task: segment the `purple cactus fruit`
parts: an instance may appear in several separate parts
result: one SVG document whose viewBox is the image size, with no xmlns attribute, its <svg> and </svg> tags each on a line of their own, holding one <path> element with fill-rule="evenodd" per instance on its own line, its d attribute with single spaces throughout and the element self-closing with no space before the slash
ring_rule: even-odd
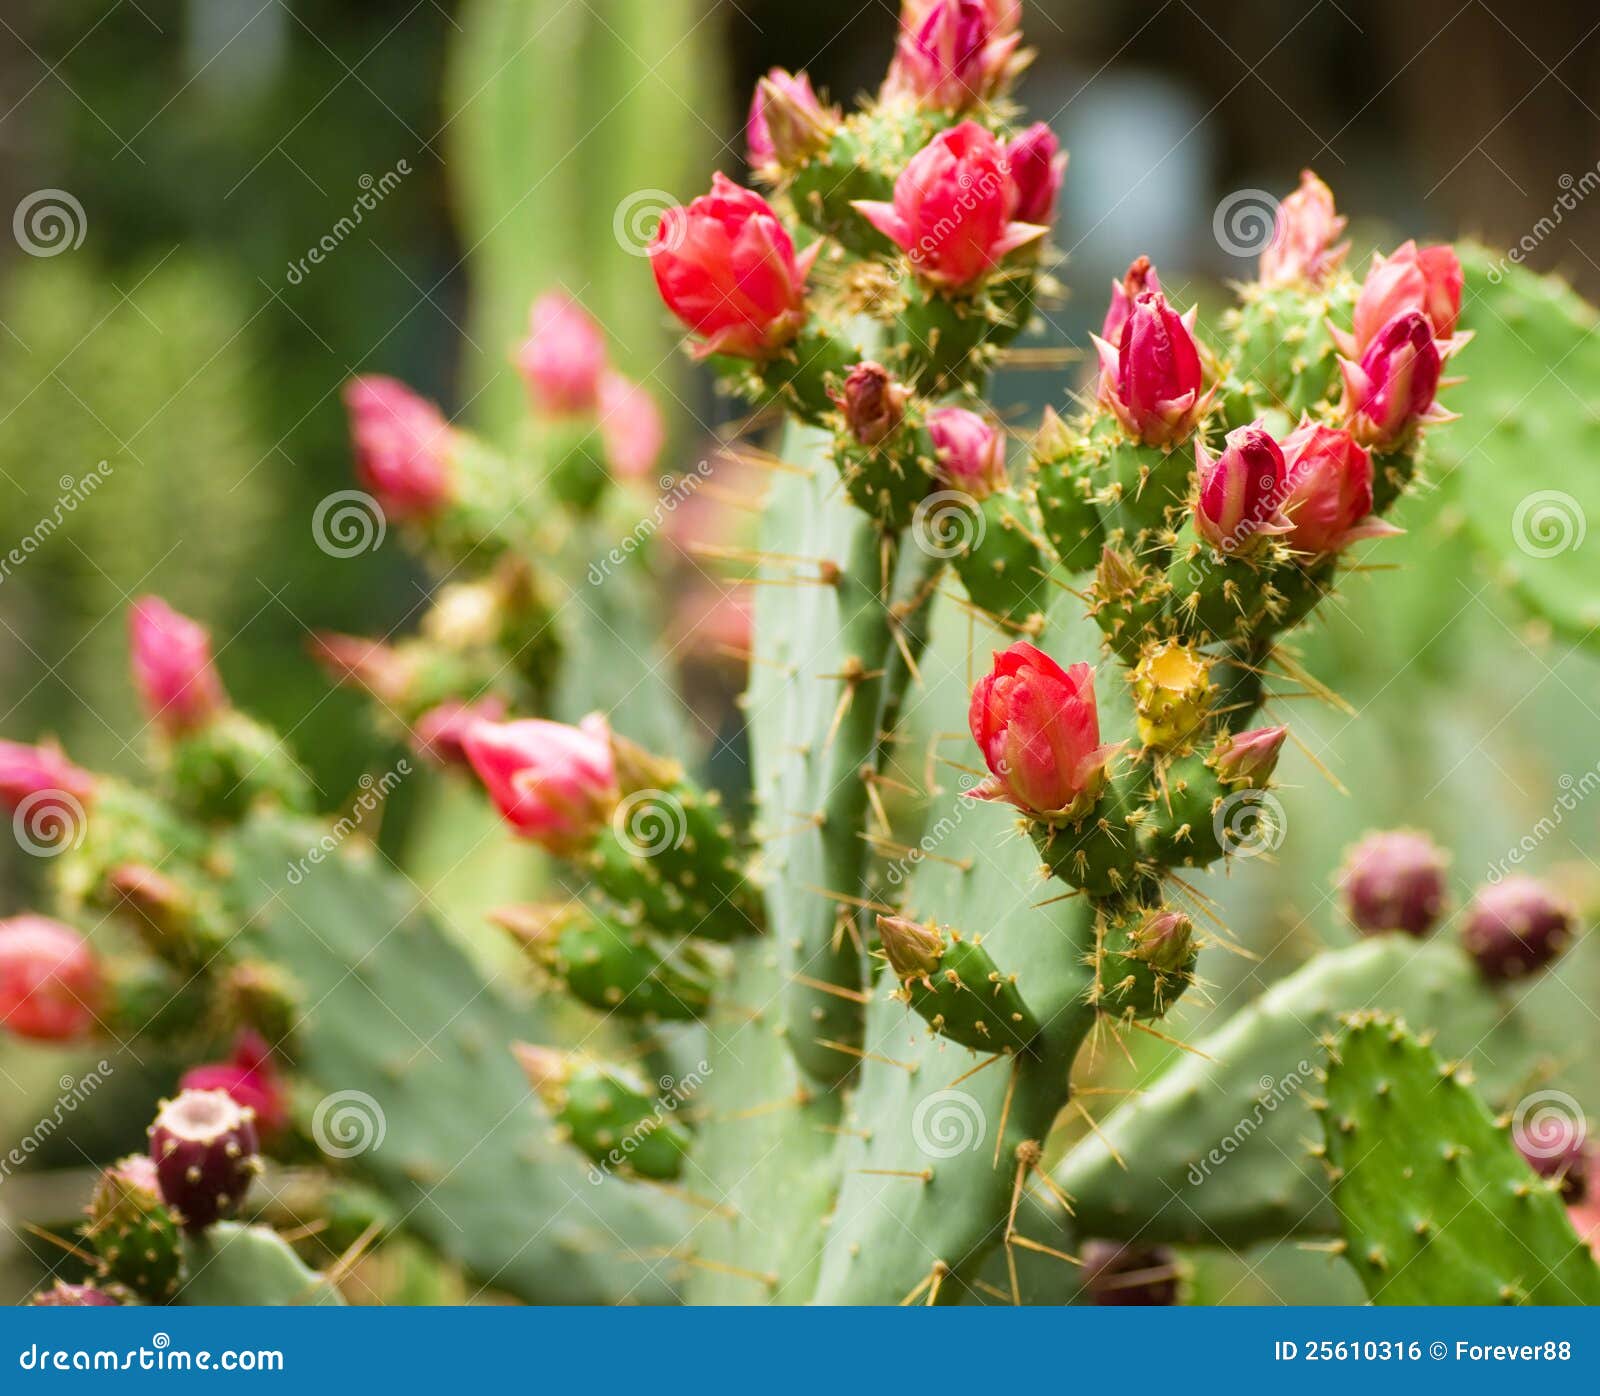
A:
<svg viewBox="0 0 1600 1396">
<path fill-rule="evenodd" d="M 1591 1162 L 1590 1154 L 1585 1145 L 1586 1123 L 1563 1112 L 1551 1110 L 1530 1114 L 1527 1119 L 1514 1120 L 1512 1132 L 1514 1143 L 1530 1167 L 1542 1178 L 1559 1180 L 1561 1196 L 1567 1204 L 1581 1203 L 1587 1197 Z"/>
<path fill-rule="evenodd" d="M 58 1280 L 49 1288 L 35 1293 L 28 1301 L 29 1306 L 118 1306 L 118 1301 L 106 1292 L 90 1284 L 72 1284 Z"/>
<path fill-rule="evenodd" d="M 1086 1292 L 1091 1302 L 1099 1306 L 1170 1306 L 1178 1303 L 1179 1273 L 1173 1253 L 1165 1247 L 1132 1245 L 1093 1239 L 1080 1248 Z"/>
<path fill-rule="evenodd" d="M 178 1213 L 186 1230 L 196 1232 L 236 1212 L 259 1168 L 258 1139 L 253 1110 L 239 1105 L 226 1091 L 189 1089 L 164 1104 L 149 1131 L 149 1153 L 154 1162 L 164 1201 Z"/>
<path fill-rule="evenodd" d="M 1352 924 L 1364 935 L 1398 931 L 1417 937 L 1425 936 L 1436 923 L 1445 906 L 1447 856 L 1426 833 L 1413 830 L 1395 830 L 1370 833 L 1349 850 L 1339 877 L 1345 908 Z"/>
<path fill-rule="evenodd" d="M 1548 887 L 1532 877 L 1514 876 L 1480 889 L 1467 911 L 1461 933 L 1463 944 L 1489 979 L 1497 981 L 1520 978 L 1547 965 L 1563 951 L 1571 937 L 1573 920 L 1571 909 Z"/>
</svg>

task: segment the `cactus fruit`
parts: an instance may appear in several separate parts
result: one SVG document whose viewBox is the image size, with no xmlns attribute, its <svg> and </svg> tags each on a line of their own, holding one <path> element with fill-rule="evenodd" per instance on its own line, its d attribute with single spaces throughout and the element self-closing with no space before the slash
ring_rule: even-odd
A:
<svg viewBox="0 0 1600 1396">
<path fill-rule="evenodd" d="M 181 1286 L 183 1275 L 180 1224 L 162 1194 L 155 1163 L 145 1155 L 131 1155 L 106 1168 L 101 1174 L 88 1207 L 88 1224 L 84 1233 L 99 1258 L 102 1276 L 154 1303 L 169 1302 Z"/>
<path fill-rule="evenodd" d="M 253 1111 L 239 1104 L 226 1090 L 186 1090 L 164 1104 L 150 1128 L 149 1147 L 163 1199 L 174 1209 L 187 1232 L 201 1231 L 219 1219 L 232 1216 L 242 1203 L 259 1168 L 258 1138 Z"/>
<path fill-rule="evenodd" d="M 1573 913 L 1551 889 L 1532 877 L 1516 876 L 1481 888 L 1466 911 L 1461 929 L 1462 943 L 1491 980 L 1518 979 L 1547 965 L 1565 949 L 1572 937 Z"/>
<path fill-rule="evenodd" d="M 1370 834 L 1348 851 L 1338 880 L 1345 910 L 1353 926 L 1364 935 L 1395 931 L 1422 938 L 1431 931 L 1445 908 L 1447 855 L 1424 833 L 1407 829 Z"/>
</svg>

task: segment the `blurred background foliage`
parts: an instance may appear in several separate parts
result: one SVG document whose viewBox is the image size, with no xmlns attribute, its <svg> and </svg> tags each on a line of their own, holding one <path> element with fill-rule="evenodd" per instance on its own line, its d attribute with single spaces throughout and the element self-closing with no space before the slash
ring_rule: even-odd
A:
<svg viewBox="0 0 1600 1396">
<path fill-rule="evenodd" d="M 393 372 L 487 433 L 513 436 L 523 411 L 509 356 L 534 292 L 561 282 L 601 316 L 620 362 L 674 408 L 674 465 L 690 467 L 727 411 L 679 361 L 637 248 L 650 209 L 703 188 L 712 167 L 741 175 L 740 114 L 755 77 L 770 65 L 804 66 L 840 99 L 876 86 L 893 40 L 888 0 L 403 0 L 31 0 L 0 20 L 0 208 L 41 189 L 67 190 L 86 212 L 82 245 L 44 259 L 0 238 L 0 543 L 7 549 L 103 461 L 106 483 L 0 585 L 0 662 L 7 738 L 56 733 L 86 765 L 129 767 L 141 727 L 123 678 L 122 606 L 129 595 L 156 589 L 215 627 L 222 669 L 238 701 L 284 729 L 332 809 L 387 752 L 350 695 L 330 693 L 302 651 L 309 628 L 385 633 L 411 623 L 427 595 L 399 546 L 338 560 L 314 547 L 309 521 L 316 502 L 351 479 L 338 388 L 353 371 Z M 1072 151 L 1060 226 L 1067 300 L 1050 314 L 1044 342 L 1082 351 L 1109 281 L 1136 251 L 1151 253 L 1178 299 L 1214 303 L 1221 280 L 1247 271 L 1212 235 L 1213 210 L 1233 190 L 1286 191 L 1309 163 L 1336 188 L 1360 252 L 1399 235 L 1519 240 L 1600 157 L 1600 45 L 1585 7 L 1553 8 L 1535 40 L 1506 26 L 1502 2 L 1176 5 L 1118 0 L 1030 0 L 1026 31 L 1041 54 L 1019 97 Z M 1284 761 L 1288 837 L 1271 866 L 1259 858 L 1204 887 L 1252 957 L 1207 956 L 1211 1003 L 1186 1006 L 1185 1038 L 1327 943 L 1346 938 L 1329 898 L 1340 849 L 1369 825 L 1420 824 L 1455 850 L 1463 895 L 1600 760 L 1600 665 L 1580 646 L 1553 639 L 1509 598 L 1465 537 L 1455 476 L 1439 474 L 1434 491 L 1404 504 L 1405 539 L 1377 547 L 1336 615 L 1301 640 L 1302 659 L 1350 708 L 1297 696 L 1278 704 L 1304 750 Z M 1600 952 L 1593 940 L 1532 989 L 1556 1078 L 1597 1109 Z M 1322 1298 L 1343 1273 L 1295 1252 L 1243 1261 L 1200 1258 L 1199 1295 L 1222 1302 Z M 1528 261 L 1600 293 L 1600 202 L 1567 211 Z M 1529 861 L 1561 873 L 1591 908 L 1600 802 L 1565 813 Z M 1019 429 L 1076 385 L 1082 368 L 1011 373 L 998 396 Z M 5 1117 L 29 1117 L 24 1079 L 53 1080 L 52 1062 L 0 1053 Z M 387 190 L 320 266 L 300 262 L 374 188 Z M 450 867 L 464 814 L 456 807 L 412 865 Z M 6 909 L 27 902 L 30 870 L 0 854 Z M 1472 433 L 1470 386 L 1454 402 Z"/>
</svg>

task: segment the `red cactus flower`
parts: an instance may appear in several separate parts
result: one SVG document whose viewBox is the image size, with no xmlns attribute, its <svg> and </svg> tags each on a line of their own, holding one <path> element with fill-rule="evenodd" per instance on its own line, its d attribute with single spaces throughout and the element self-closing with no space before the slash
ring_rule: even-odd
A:
<svg viewBox="0 0 1600 1396">
<path fill-rule="evenodd" d="M 64 1043 L 84 1040 L 93 1032 L 104 989 L 100 967 L 87 941 L 73 929 L 57 921 L 35 914 L 24 914 L 0 921 L 0 1027 L 24 1039 Z"/>
<path fill-rule="evenodd" d="M 1357 363 L 1347 358 L 1339 359 L 1344 388 L 1344 407 L 1352 434 L 1364 445 L 1380 452 L 1391 451 L 1403 443 L 1419 424 L 1440 423 L 1455 418 L 1436 402 L 1444 358 L 1451 347 L 1437 341 L 1430 320 L 1418 309 L 1396 315 L 1380 330 Z"/>
<path fill-rule="evenodd" d="M 937 475 L 944 484 L 980 500 L 1008 484 L 1004 436 L 989 420 L 964 408 L 942 407 L 928 413 L 927 428 L 935 449 Z"/>
<path fill-rule="evenodd" d="M 1302 171 L 1300 186 L 1283 200 L 1277 209 L 1273 237 L 1260 256 L 1259 279 L 1264 286 L 1272 287 L 1304 283 L 1320 287 L 1341 264 L 1349 248 L 1349 243 L 1334 244 L 1348 221 L 1336 213 L 1333 193 L 1310 169 Z"/>
<path fill-rule="evenodd" d="M 1193 308 L 1180 318 L 1160 292 L 1146 290 L 1133 299 L 1118 345 L 1093 335 L 1101 366 L 1100 395 L 1133 437 L 1148 445 L 1174 445 L 1188 436 L 1210 403 L 1210 394 L 1202 394 L 1203 370 L 1194 331 L 1197 311 Z"/>
<path fill-rule="evenodd" d="M 721 354 L 765 360 L 791 342 L 806 322 L 806 279 L 821 248 L 820 240 L 798 256 L 788 233 L 766 200 L 717 173 L 710 194 L 694 199 L 687 208 L 668 209 L 659 223 L 650 251 L 657 288 L 667 306 L 691 332 L 701 337 L 698 355 Z"/>
<path fill-rule="evenodd" d="M 1361 539 L 1399 534 L 1400 530 L 1373 515 L 1373 470 L 1370 457 L 1348 431 L 1304 420 L 1284 441 L 1285 483 L 1282 512 L 1290 524 L 1285 539 L 1294 550 L 1315 558 L 1334 553 Z"/>
<path fill-rule="evenodd" d="M 1113 280 L 1111 298 L 1100 336 L 1113 347 L 1120 347 L 1123 332 L 1135 301 L 1144 291 L 1160 292 L 1161 288 L 1157 272 L 1149 256 L 1139 256 L 1131 264 L 1121 281 Z"/>
<path fill-rule="evenodd" d="M 752 97 L 746 128 L 747 154 L 750 167 L 769 179 L 777 177 L 787 167 L 799 164 L 827 147 L 842 116 L 837 109 L 822 104 L 805 73 L 792 74 L 781 68 L 773 68 L 759 81 Z"/>
<path fill-rule="evenodd" d="M 1199 488 L 1194 517 L 1197 533 L 1214 547 L 1226 553 L 1239 552 L 1255 538 L 1283 532 L 1287 526 L 1281 515 L 1286 473 L 1283 451 L 1260 421 L 1227 434 L 1224 452 L 1213 460 L 1199 436 L 1194 440 Z"/>
<path fill-rule="evenodd" d="M 228 707 L 227 696 L 212 660 L 208 631 L 198 623 L 174 610 L 158 597 L 149 594 L 133 603 L 128 612 L 133 677 L 147 715 L 169 735 L 174 736 L 200 729 Z"/>
<path fill-rule="evenodd" d="M 656 399 L 648 390 L 619 373 L 609 372 L 602 376 L 599 391 L 599 428 L 607 465 L 615 478 L 639 480 L 649 476 L 657 464 L 666 441 L 666 426 Z"/>
<path fill-rule="evenodd" d="M 272 1058 L 270 1046 L 256 1033 L 247 1029 L 239 1035 L 229 1058 L 223 1062 L 201 1065 L 183 1073 L 179 1088 L 187 1090 L 223 1090 L 240 1106 L 254 1110 L 256 1126 L 265 1139 L 277 1134 L 288 1124 L 288 1095 L 286 1086 Z"/>
<path fill-rule="evenodd" d="M 919 0 L 904 7 L 896 51 L 882 95 L 889 99 L 904 99 L 929 108 L 959 110 L 986 99 L 998 92 L 1014 69 L 1020 34 L 1017 29 L 1019 6 L 1011 0 Z"/>
<path fill-rule="evenodd" d="M 454 434 L 437 408 L 392 378 L 369 374 L 349 381 L 343 394 L 350 422 L 359 479 L 378 500 L 386 515 L 395 518 L 428 518 L 447 506 L 453 498 L 453 470 Z"/>
<path fill-rule="evenodd" d="M 530 335 L 518 351 L 517 364 L 537 412 L 553 417 L 589 414 L 599 406 L 602 376 L 607 368 L 606 348 L 599 327 L 578 302 L 563 292 L 549 292 L 535 300 L 530 317 Z"/>
<path fill-rule="evenodd" d="M 1121 745 L 1100 745 L 1093 667 L 1081 662 L 1065 670 L 1031 644 L 1020 641 L 995 656 L 992 671 L 973 688 L 968 725 L 992 775 L 969 793 L 976 798 L 1008 801 L 1024 812 L 1045 819 L 1076 819 L 1088 810 L 1103 788 L 1109 766 Z"/>
<path fill-rule="evenodd" d="M 1067 163 L 1067 157 L 1050 127 L 1043 121 L 1030 127 L 1008 145 L 1006 155 L 1019 196 L 1014 216 L 1024 224 L 1050 226 L 1053 222 Z"/>
<path fill-rule="evenodd" d="M 1391 319 L 1408 311 L 1420 311 L 1427 316 L 1437 339 L 1450 340 L 1459 317 L 1464 288 L 1464 276 L 1459 259 L 1451 246 L 1440 244 L 1419 248 L 1414 241 L 1407 241 L 1388 259 L 1376 254 L 1353 311 L 1353 333 L 1333 329 L 1335 340 L 1346 357 L 1359 360 Z"/>
<path fill-rule="evenodd" d="M 505 703 L 497 697 L 490 696 L 468 703 L 451 700 L 441 703 L 423 713 L 411 727 L 412 748 L 426 760 L 440 766 L 458 766 L 472 769 L 464 745 L 465 733 L 477 722 L 499 722 L 505 716 Z"/>
<path fill-rule="evenodd" d="M 95 781 L 91 775 L 71 762 L 60 750 L 50 745 L 33 745 L 0 740 L 0 803 L 13 810 L 33 796 L 48 792 L 61 792 L 82 803 L 91 800 L 95 791 Z"/>
<path fill-rule="evenodd" d="M 1000 143 L 985 129 L 970 120 L 939 134 L 909 162 L 896 180 L 893 202 L 857 201 L 853 206 L 905 253 L 918 277 L 934 286 L 952 292 L 968 290 L 1008 254 L 1045 234 L 1046 228 L 1014 220 L 1019 194 Z"/>
<path fill-rule="evenodd" d="M 469 727 L 461 738 L 466 755 L 497 807 L 516 832 L 561 855 L 583 847 L 605 826 L 619 800 L 615 762 L 608 724 L 599 714 L 592 714 L 575 727 L 535 718 L 504 723 L 481 721 Z"/>
</svg>

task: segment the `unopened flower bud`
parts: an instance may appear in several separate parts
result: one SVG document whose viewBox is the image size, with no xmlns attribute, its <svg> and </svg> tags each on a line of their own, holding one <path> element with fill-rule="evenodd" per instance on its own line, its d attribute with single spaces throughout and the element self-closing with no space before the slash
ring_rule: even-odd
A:
<svg viewBox="0 0 1600 1396">
<path fill-rule="evenodd" d="M 877 445 L 897 430 L 903 420 L 910 393 L 906 387 L 896 382 L 883 366 L 873 361 L 863 361 L 851 369 L 835 401 L 844 414 L 847 427 L 859 445 L 870 447 Z"/>
<path fill-rule="evenodd" d="M 945 947 L 944 937 L 932 923 L 922 924 L 900 916 L 880 914 L 876 919 L 881 944 L 891 969 L 900 979 L 926 978 L 938 969 Z"/>
<path fill-rule="evenodd" d="M 1274 772 L 1288 731 L 1286 726 L 1253 729 L 1242 733 L 1225 735 L 1219 740 L 1211 763 L 1220 780 L 1227 784 L 1247 785 L 1258 788 L 1264 786 Z"/>
<path fill-rule="evenodd" d="M 927 428 L 935 448 L 937 476 L 945 485 L 964 492 L 980 501 L 1008 483 L 1003 433 L 981 415 L 963 408 L 943 407 L 928 413 Z"/>
<path fill-rule="evenodd" d="M 759 80 L 750 107 L 746 130 L 749 165 L 770 180 L 826 149 L 842 117 L 838 109 L 826 106 L 817 96 L 806 73 L 792 74 L 778 67 Z"/>
</svg>

